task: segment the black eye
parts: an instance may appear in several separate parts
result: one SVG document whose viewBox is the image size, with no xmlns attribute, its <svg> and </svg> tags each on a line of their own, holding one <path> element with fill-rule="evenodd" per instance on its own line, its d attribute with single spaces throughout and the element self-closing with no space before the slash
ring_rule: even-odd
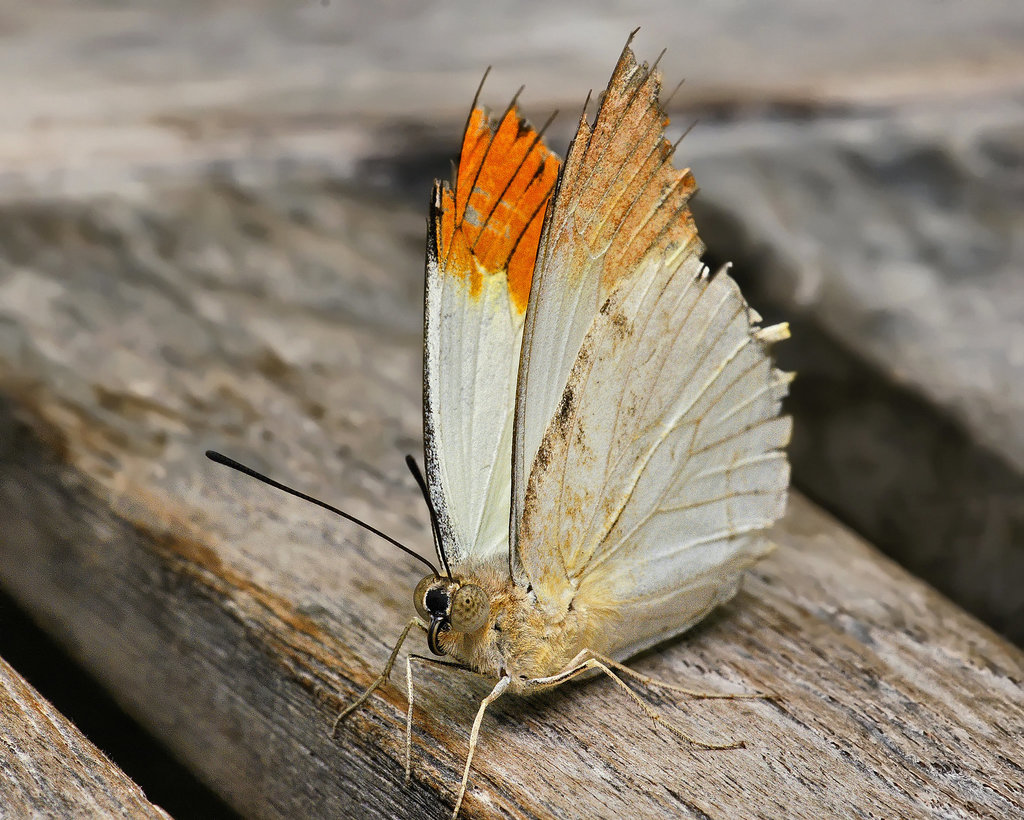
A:
<svg viewBox="0 0 1024 820">
<path fill-rule="evenodd" d="M 434 587 L 428 590 L 425 596 L 425 602 L 427 610 L 432 615 L 446 615 L 449 607 L 449 597 L 446 589 Z"/>
</svg>

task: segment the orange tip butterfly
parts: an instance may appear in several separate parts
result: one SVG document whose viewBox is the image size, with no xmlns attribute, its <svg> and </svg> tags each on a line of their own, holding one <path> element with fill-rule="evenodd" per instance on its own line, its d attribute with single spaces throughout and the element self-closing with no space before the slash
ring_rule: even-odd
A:
<svg viewBox="0 0 1024 820">
<path fill-rule="evenodd" d="M 769 347 L 789 334 L 785 324 L 762 328 L 726 270 L 710 273 L 688 204 L 697 187 L 690 172 L 673 168 L 657 69 L 637 63 L 627 42 L 591 124 L 584 113 L 563 165 L 513 105 L 497 120 L 473 103 L 455 179 L 434 184 L 427 240 L 423 384 L 426 479 L 411 465 L 430 508 L 438 563 L 414 591 L 415 612 L 376 682 L 338 717 L 339 722 L 388 679 L 400 647 L 412 629 L 423 629 L 430 651 L 496 682 L 477 710 L 453 817 L 460 810 L 485 709 L 503 694 L 541 692 L 593 671 L 608 674 L 654 720 L 661 718 L 623 683 L 622 674 L 655 684 L 621 663 L 646 648 L 684 632 L 737 592 L 743 572 L 771 549 L 764 533 L 784 511 L 789 480 L 786 452 L 792 421 L 779 413 L 792 376 L 773 368 Z M 407 777 L 412 717 L 412 660 L 430 660 L 413 654 L 407 662 L 408 691 Z M 712 749 L 742 745 L 703 743 L 666 724 L 685 740 Z M 698 693 L 658 681 L 660 686 L 698 697 L 744 697 Z"/>
</svg>

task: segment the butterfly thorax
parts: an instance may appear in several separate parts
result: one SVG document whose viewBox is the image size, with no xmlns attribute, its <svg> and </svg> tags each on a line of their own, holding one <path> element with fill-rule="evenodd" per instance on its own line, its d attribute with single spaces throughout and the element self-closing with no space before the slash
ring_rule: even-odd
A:
<svg viewBox="0 0 1024 820">
<path fill-rule="evenodd" d="M 590 632 L 587 613 L 572 609 L 560 612 L 544 607 L 529 587 L 524 588 L 490 567 L 484 566 L 470 572 L 461 573 L 453 580 L 461 584 L 473 584 L 482 588 L 489 596 L 489 612 L 485 625 L 472 632 L 444 631 L 437 636 L 437 645 L 451 658 L 470 667 L 479 674 L 493 678 L 509 675 L 514 689 L 522 681 L 552 675 L 562 671 L 581 650 L 587 647 L 587 637 Z"/>
</svg>

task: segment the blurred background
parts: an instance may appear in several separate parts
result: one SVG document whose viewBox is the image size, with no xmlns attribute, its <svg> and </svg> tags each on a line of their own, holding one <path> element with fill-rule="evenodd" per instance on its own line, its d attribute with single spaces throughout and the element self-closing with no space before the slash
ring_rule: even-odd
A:
<svg viewBox="0 0 1024 820">
<path fill-rule="evenodd" d="M 0 5 L 0 65 L 4 101 L 0 122 L 0 390 L 14 403 L 39 386 L 73 399 L 66 352 L 122 320 L 141 269 L 169 298 L 223 290 L 302 307 L 326 322 L 369 323 L 407 341 L 420 334 L 424 224 L 430 181 L 449 173 L 466 113 L 485 67 L 492 66 L 480 99 L 498 110 L 525 84 L 519 105 L 536 125 L 558 109 L 549 142 L 563 152 L 589 89 L 601 89 L 631 29 L 641 27 L 633 46 L 640 59 L 660 60 L 669 102 L 673 136 L 694 125 L 678 151 L 678 164 L 692 166 L 701 190 L 693 208 L 713 265 L 730 260 L 747 297 L 768 321 L 790 321 L 794 338 L 778 349 L 781 367 L 799 372 L 792 392 L 794 485 L 896 560 L 1019 645 L 1024 639 L 1024 18 L 1019 0 L 946 0 L 609 2 L 422 3 L 283 0 L 145 3 L 82 0 Z M 0 652 L 103 746 L 170 812 L 228 813 L 107 702 L 11 598 L 0 608 Z M 46 311 L 53 282 L 81 297 L 58 334 Z M 123 349 L 92 363 L 98 403 L 107 377 L 120 378 Z M 177 350 L 172 328 L 152 346 Z"/>
</svg>

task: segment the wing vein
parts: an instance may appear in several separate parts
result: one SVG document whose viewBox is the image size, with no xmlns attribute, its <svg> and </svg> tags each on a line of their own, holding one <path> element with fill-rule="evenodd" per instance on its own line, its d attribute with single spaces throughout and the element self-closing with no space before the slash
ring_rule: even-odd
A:
<svg viewBox="0 0 1024 820">
<path fill-rule="evenodd" d="M 714 381 L 714 374 L 711 380 L 696 395 L 691 403 L 686 407 L 677 412 L 671 422 L 663 425 L 663 432 L 652 444 L 650 448 L 642 457 L 637 459 L 637 465 L 633 470 L 632 480 L 630 484 L 621 495 L 621 502 L 610 521 L 603 527 L 601 535 L 594 539 L 593 550 L 603 543 L 605 537 L 613 530 L 626 506 L 639 478 L 656 451 L 667 438 L 679 425 L 689 411 L 703 396 L 707 388 Z M 715 338 L 715 344 L 706 345 L 704 352 L 689 370 L 689 375 L 695 371 L 714 348 L 720 338 L 727 332 L 732 320 L 736 314 L 734 314 Z M 728 299 L 724 297 L 714 309 L 701 337 L 713 323 L 714 318 Z M 596 508 L 586 531 L 589 532 L 598 512 Z M 605 559 L 616 551 L 607 549 L 603 555 Z M 620 452 L 615 465 L 616 470 L 624 454 Z M 682 331 L 684 325 L 680 325 L 676 332 L 676 340 Z M 664 370 L 665 357 L 659 370 L 659 375 Z M 650 394 L 644 406 L 644 414 L 647 409 L 647 404 L 651 399 Z M 733 355 L 737 354 L 742 347 L 740 344 Z M 622 538 L 619 543 L 625 542 L 626 538 Z"/>
<path fill-rule="evenodd" d="M 639 479 L 650 460 L 667 439 L 670 433 L 677 429 L 689 411 L 705 394 L 707 390 L 717 377 L 721 369 L 709 380 L 686 409 L 676 415 L 675 420 L 655 442 L 644 456 L 640 468 L 634 471 L 629 491 L 623 494 L 623 499 L 614 517 L 606 527 L 594 547 L 601 544 L 614 529 L 627 505 Z M 595 567 L 607 562 L 633 535 L 657 513 L 661 511 L 665 497 L 673 487 L 673 482 L 666 482 L 658 496 L 657 501 L 650 509 L 629 531 L 618 539 L 616 547 L 604 550 L 599 557 L 589 562 L 584 571 L 589 573 Z M 706 416 L 702 416 L 695 425 L 688 448 L 687 463 L 697 453 L 703 451 L 692 449 L 699 425 Z M 731 361 L 751 341 L 749 336 L 737 345 L 727 361 Z M 710 344 L 705 351 L 705 357 L 714 346 Z M 718 338 L 728 330 L 727 324 Z M 687 486 L 688 481 L 682 485 Z"/>
</svg>

